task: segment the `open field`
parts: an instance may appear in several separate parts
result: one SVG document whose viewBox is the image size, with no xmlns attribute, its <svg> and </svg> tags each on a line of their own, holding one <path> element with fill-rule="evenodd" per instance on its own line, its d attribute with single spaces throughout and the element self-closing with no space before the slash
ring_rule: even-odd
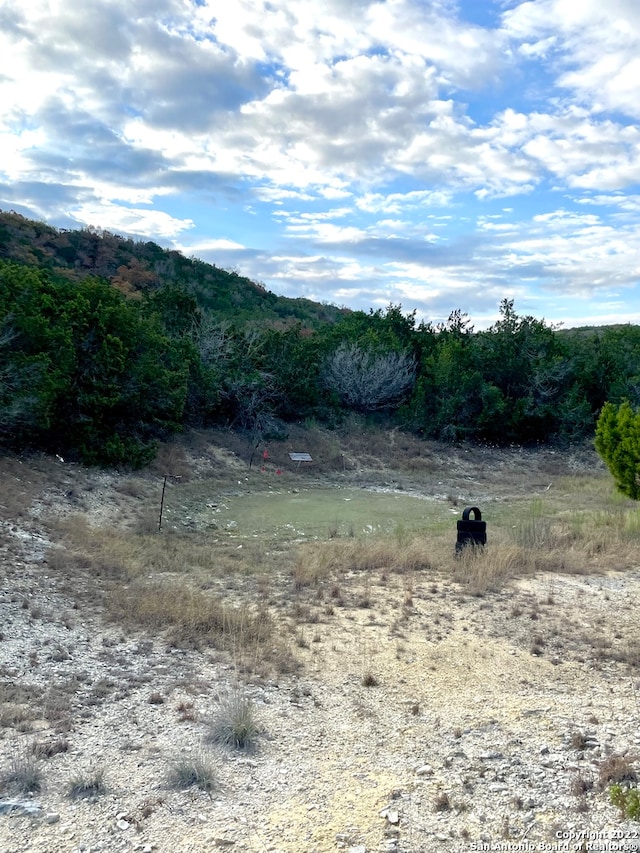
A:
<svg viewBox="0 0 640 853">
<path fill-rule="evenodd" d="M 312 426 L 268 445 L 267 459 L 229 432 L 193 434 L 162 448 L 154 467 L 138 474 L 92 471 L 48 457 L 2 459 L 0 630 L 0 852 L 61 851 L 280 851 L 284 853 L 465 850 L 525 839 L 548 849 L 601 849 L 627 832 L 624 849 L 634 849 L 640 826 L 611 803 L 611 784 L 633 785 L 640 768 L 639 706 L 640 648 L 638 625 L 640 514 L 637 505 L 616 495 L 609 477 L 589 447 L 561 451 L 440 446 L 381 429 L 325 432 Z M 455 557 L 456 519 L 470 505 L 481 507 L 489 538 L 486 550 Z M 296 466 L 288 452 L 309 451 L 315 462 Z M 166 475 L 161 531 L 160 502 Z"/>
</svg>

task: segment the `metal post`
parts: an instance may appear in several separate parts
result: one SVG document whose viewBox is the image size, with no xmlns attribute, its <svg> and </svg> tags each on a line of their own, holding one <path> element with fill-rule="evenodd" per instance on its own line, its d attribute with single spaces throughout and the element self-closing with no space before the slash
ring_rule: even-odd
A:
<svg viewBox="0 0 640 853">
<path fill-rule="evenodd" d="M 161 530 L 163 511 L 165 492 L 167 480 L 167 475 L 165 475 L 163 483 L 160 510 L 158 526 L 158 532 L 162 531 Z"/>
</svg>

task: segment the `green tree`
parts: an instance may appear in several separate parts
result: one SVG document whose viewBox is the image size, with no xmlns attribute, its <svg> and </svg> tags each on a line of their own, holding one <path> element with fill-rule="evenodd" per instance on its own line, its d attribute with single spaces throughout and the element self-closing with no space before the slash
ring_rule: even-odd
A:
<svg viewBox="0 0 640 853">
<path fill-rule="evenodd" d="M 186 394 L 188 370 L 187 355 L 180 341 L 169 340 L 156 316 L 145 316 L 142 306 L 126 300 L 120 292 L 102 280 L 88 277 L 77 283 L 42 270 L 27 269 L 21 265 L 0 261 L 0 316 L 4 317 L 0 338 L 0 435 L 7 444 L 22 447 L 30 445 L 81 457 L 87 463 L 143 465 L 154 455 L 154 441 L 181 427 Z"/>
<path fill-rule="evenodd" d="M 321 382 L 320 367 L 325 356 L 326 344 L 322 336 L 298 324 L 288 329 L 273 329 L 266 332 L 261 359 L 262 368 L 272 377 L 277 391 L 277 414 L 285 420 L 289 421 L 311 417 L 330 417 L 332 413 L 331 400 Z"/>
<path fill-rule="evenodd" d="M 618 405 L 608 402 L 603 407 L 596 426 L 595 445 L 597 451 L 613 475 L 617 490 L 635 500 L 640 500 L 640 411 L 634 409 L 627 400 Z"/>
<path fill-rule="evenodd" d="M 481 410 L 481 399 L 482 377 L 477 368 L 477 339 L 467 314 L 455 309 L 450 315 L 446 323 L 438 325 L 436 331 L 436 348 L 431 358 L 428 369 L 433 381 L 434 403 L 433 419 L 428 428 L 428 434 L 449 442 L 472 438 L 477 430 L 477 418 Z"/>
<path fill-rule="evenodd" d="M 0 329 L 0 436 L 5 443 L 21 445 L 38 444 L 40 438 L 54 427 L 58 402 L 64 395 L 68 387 L 68 375 L 74 360 L 73 345 L 70 332 L 59 323 L 55 290 L 47 273 L 25 267 L 20 264 L 0 261 L 0 314 L 2 325 Z"/>
<path fill-rule="evenodd" d="M 500 305 L 501 319 L 486 332 L 480 333 L 476 350 L 477 364 L 485 387 L 479 392 L 484 405 L 478 423 L 478 437 L 501 443 L 516 442 L 547 441 L 558 429 L 559 401 L 563 395 L 570 366 L 563 354 L 553 328 L 530 316 L 521 317 L 515 312 L 513 300 L 504 299 Z"/>
</svg>

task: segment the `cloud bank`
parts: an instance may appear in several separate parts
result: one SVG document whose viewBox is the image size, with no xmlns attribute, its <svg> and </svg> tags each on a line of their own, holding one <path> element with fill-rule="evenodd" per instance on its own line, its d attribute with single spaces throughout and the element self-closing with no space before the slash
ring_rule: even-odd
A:
<svg viewBox="0 0 640 853">
<path fill-rule="evenodd" d="M 493 321 L 501 298 L 515 298 L 517 310 L 566 325 L 640 320 L 640 191 L 640 103 L 636 96 L 640 50 L 640 8 L 634 0 L 572 3 L 560 0 L 476 4 L 473 0 L 237 0 L 232 4 L 186 0 L 91 0 L 79 5 L 68 0 L 4 0 L 0 22 L 0 205 L 68 227 L 91 224 L 122 233 L 147 237 L 241 271 L 280 293 L 368 309 L 395 303 L 437 322 L 457 307 L 470 313 L 478 328 Z"/>
</svg>

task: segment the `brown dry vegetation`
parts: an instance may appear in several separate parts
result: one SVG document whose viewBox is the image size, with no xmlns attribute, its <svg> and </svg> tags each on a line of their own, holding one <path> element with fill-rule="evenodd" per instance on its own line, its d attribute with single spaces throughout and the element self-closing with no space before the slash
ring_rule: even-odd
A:
<svg viewBox="0 0 640 853">
<path fill-rule="evenodd" d="M 640 513 L 636 505 L 617 496 L 591 449 L 562 452 L 443 447 L 394 432 L 370 431 L 331 433 L 311 427 L 269 447 L 271 469 L 281 468 L 277 488 L 301 490 L 319 484 L 378 486 L 426 495 L 452 511 L 448 523 L 434 523 L 417 532 L 399 524 L 392 535 L 339 534 L 336 527 L 314 541 L 258 539 L 209 526 L 192 508 L 217 494 L 253 494 L 274 487 L 260 472 L 248 467 L 252 447 L 238 435 L 195 433 L 162 448 L 154 466 L 142 473 L 95 472 L 42 457 L 2 460 L 2 579 L 9 596 L 32 622 L 72 626 L 92 613 L 101 625 L 140 636 L 140 655 L 146 641 L 184 650 L 209 649 L 247 682 L 300 674 L 324 684 L 336 683 L 347 656 L 358 664 L 354 682 L 368 688 L 366 696 L 385 695 L 390 659 L 402 664 L 415 654 L 417 636 L 428 643 L 429 667 L 438 668 L 438 653 L 454 635 L 462 638 L 462 655 L 470 654 L 472 635 L 500 639 L 545 661 L 576 660 L 597 668 L 613 663 L 636 675 L 640 666 L 640 647 L 632 602 L 620 602 L 614 622 L 583 612 L 553 578 L 614 574 L 638 568 Z M 71 681 L 51 683 L 46 690 L 18 683 L 0 667 L 0 739 L 37 730 L 25 768 L 66 751 L 73 724 L 97 707 L 144 684 L 129 675 L 129 685 L 108 677 L 85 684 L 80 666 Z M 455 522 L 461 507 L 480 500 L 488 523 L 489 546 L 454 554 Z M 146 706 L 178 708 L 185 725 L 197 725 L 198 713 L 190 702 L 145 684 Z M 37 668 L 72 655 L 60 641 L 30 651 L 30 666 Z M 179 784 L 213 789 L 213 773 L 198 773 L 186 763 Z M 158 501 L 164 477 L 168 476 L 170 519 L 158 530 Z M 41 559 L 37 583 L 21 586 L 21 567 Z M 289 450 L 308 450 L 315 462 L 299 469 L 288 460 Z M 66 605 L 62 611 L 49 599 L 49 580 Z M 359 719 L 372 714 L 367 697 L 354 710 Z M 407 706 L 408 717 L 421 716 L 421 703 L 414 699 Z M 96 794 L 103 788 L 79 777 L 75 781 Z M 597 795 L 585 784 L 575 784 L 581 798 Z M 105 646 L 104 657 L 118 663 L 117 650 Z M 610 769 L 603 767 L 599 779 L 601 786 Z M 9 640 L 11 625 L 1 629 Z"/>
<path fill-rule="evenodd" d="M 374 585 L 387 583 L 389 575 L 436 579 L 454 583 L 461 593 L 476 596 L 499 591 L 509 580 L 544 573 L 600 573 L 635 566 L 640 529 L 640 513 L 633 504 L 614 495 L 608 480 L 588 450 L 578 454 L 539 451 L 512 453 L 489 449 L 448 449 L 395 432 L 357 430 L 338 435 L 312 427 L 270 445 L 270 465 L 283 467 L 282 485 L 301 487 L 338 476 L 359 484 L 384 480 L 386 485 L 427 490 L 447 476 L 446 500 L 455 507 L 465 499 L 455 495 L 472 480 L 494 494 L 496 522 L 489 530 L 489 547 L 456 555 L 451 545 L 456 529 L 435 526 L 421 534 L 405 531 L 400 523 L 393 537 L 337 536 L 335 529 L 327 531 L 327 541 L 270 543 L 271 547 L 246 537 L 242 540 L 190 524 L 184 529 L 157 530 L 157 502 L 161 476 L 166 476 L 175 495 L 203 476 L 210 489 L 224 487 L 243 474 L 249 492 L 265 488 L 257 472 L 248 468 L 252 447 L 236 433 L 192 434 L 184 441 L 163 446 L 150 470 L 139 475 L 111 473 L 106 487 L 98 491 L 89 471 L 43 458 L 3 460 L 5 541 L 17 545 L 6 529 L 37 507 L 37 517 L 49 542 L 46 563 L 63 590 L 73 594 L 76 607 L 94 605 L 110 620 L 153 633 L 161 632 L 173 643 L 194 647 L 208 644 L 231 652 L 246 666 L 271 656 L 288 671 L 294 666 L 292 654 L 283 652 L 287 634 L 295 638 L 295 623 L 324 604 L 324 615 L 335 605 L 376 606 Z M 311 466 L 296 469 L 287 457 L 290 447 L 309 449 L 315 461 Z M 554 477 L 553 488 L 542 484 Z"/>
</svg>

